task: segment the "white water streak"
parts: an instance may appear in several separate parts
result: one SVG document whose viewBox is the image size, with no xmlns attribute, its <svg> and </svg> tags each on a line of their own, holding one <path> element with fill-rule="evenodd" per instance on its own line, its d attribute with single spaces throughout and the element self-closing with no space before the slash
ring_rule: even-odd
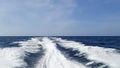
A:
<svg viewBox="0 0 120 68">
<path fill-rule="evenodd" d="M 45 50 L 43 57 L 40 59 L 38 59 L 38 63 L 36 63 L 34 68 L 87 68 L 86 66 L 82 65 L 82 64 L 72 60 L 67 59 L 56 47 L 56 43 L 61 45 L 63 47 L 68 48 L 72 48 L 81 52 L 82 53 L 88 54 L 86 55 L 87 59 L 93 60 L 95 61 L 104 63 L 112 68 L 120 68 L 120 58 L 119 60 L 120 54 L 118 53 L 117 53 L 115 49 L 99 47 L 95 46 L 86 46 L 83 44 L 73 41 L 64 40 L 59 38 L 55 38 L 54 40 L 50 40 L 52 39 L 45 37 L 47 38 L 42 38 L 42 40 L 39 38 L 33 38 L 29 40 L 25 41 L 16 42 L 14 43 L 19 43 L 19 46 L 21 47 L 14 47 L 4 48 L 0 48 L 0 68 L 26 68 L 28 66 L 26 62 L 25 63 L 24 59 L 27 55 L 27 53 L 36 53 L 40 51 L 39 47 L 40 48 L 44 48 L 42 49 Z M 87 63 L 88 65 L 92 63 L 91 61 L 91 63 Z M 59 42 L 54 42 L 54 41 L 58 41 Z M 77 54 L 78 56 L 81 54 Z M 101 67 L 102 68 L 105 66 Z"/>
<path fill-rule="evenodd" d="M 26 56 L 24 51 L 21 49 L 14 47 L 12 48 L 8 48 L 0 49 L 0 68 L 13 68 L 18 67 L 23 68 L 27 66 L 26 62 L 23 61 L 25 60 L 23 60 L 25 56 Z"/>
<path fill-rule="evenodd" d="M 111 67 L 109 68 L 120 68 L 120 60 L 119 56 L 120 58 L 120 53 L 117 53 L 115 49 L 110 48 L 106 48 L 95 46 L 86 46 L 83 44 L 73 41 L 64 40 L 60 38 L 56 38 L 55 41 L 58 41 L 60 45 L 66 48 L 72 48 L 81 52 L 82 53 L 84 53 L 88 55 L 86 57 L 91 60 L 93 60 L 107 64 L 109 66 Z"/>
<path fill-rule="evenodd" d="M 59 50 L 57 50 L 55 42 L 54 44 L 53 41 L 48 38 L 43 38 L 42 44 L 41 44 L 44 48 L 46 51 L 45 50 L 45 55 L 43 57 L 36 66 L 36 68 L 86 68 L 86 67 L 79 63 L 72 61 L 69 60 L 62 55 Z"/>
<path fill-rule="evenodd" d="M 39 44 L 39 39 L 37 38 L 33 38 L 27 41 L 13 42 L 15 43 L 19 43 L 20 47 L 16 47 L 2 48 L 4 49 L 0 48 L 0 68 L 26 68 L 28 66 L 26 62 L 25 63 L 24 59 L 27 55 L 27 53 L 35 53 L 39 51 L 40 46 L 38 46 Z"/>
</svg>

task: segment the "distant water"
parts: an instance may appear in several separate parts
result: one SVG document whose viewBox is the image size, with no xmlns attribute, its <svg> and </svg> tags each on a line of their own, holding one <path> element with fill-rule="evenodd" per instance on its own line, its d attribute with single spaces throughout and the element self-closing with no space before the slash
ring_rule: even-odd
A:
<svg viewBox="0 0 120 68">
<path fill-rule="evenodd" d="M 120 68 L 120 37 L 118 36 L 65 36 L 51 37 L 25 36 L 1 36 L 0 39 L 0 68 Z"/>
</svg>

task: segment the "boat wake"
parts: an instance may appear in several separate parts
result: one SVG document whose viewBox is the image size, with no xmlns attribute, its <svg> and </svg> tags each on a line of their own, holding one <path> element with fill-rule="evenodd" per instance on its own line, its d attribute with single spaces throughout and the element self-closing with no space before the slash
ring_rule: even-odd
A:
<svg viewBox="0 0 120 68">
<path fill-rule="evenodd" d="M 17 41 L 12 43 L 14 44 L 18 44 L 18 47 L 14 47 L 0 48 L 0 68 L 120 68 L 120 61 L 119 56 L 120 58 L 120 53 L 115 49 L 110 48 L 106 48 L 95 46 L 88 46 L 83 44 L 79 42 L 65 40 L 60 38 L 38 37 L 40 38 L 31 38 L 30 40 L 24 41 Z"/>
</svg>

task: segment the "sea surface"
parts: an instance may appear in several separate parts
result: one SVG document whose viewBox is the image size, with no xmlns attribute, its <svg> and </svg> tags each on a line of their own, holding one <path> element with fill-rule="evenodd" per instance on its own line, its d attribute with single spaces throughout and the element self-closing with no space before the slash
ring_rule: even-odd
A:
<svg viewBox="0 0 120 68">
<path fill-rule="evenodd" d="M 51 36 L 47 37 L 39 36 L 0 36 L 0 68 L 120 68 L 120 36 Z"/>
</svg>

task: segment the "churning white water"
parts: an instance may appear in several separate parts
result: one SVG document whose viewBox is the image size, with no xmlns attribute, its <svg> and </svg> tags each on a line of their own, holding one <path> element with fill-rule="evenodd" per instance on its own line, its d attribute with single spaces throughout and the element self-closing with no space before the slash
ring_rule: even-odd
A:
<svg viewBox="0 0 120 68">
<path fill-rule="evenodd" d="M 60 38 L 53 38 L 44 37 L 40 38 L 31 38 L 30 40 L 24 41 L 18 41 L 13 43 L 18 43 L 18 46 L 20 47 L 14 47 L 0 48 L 0 68 L 29 68 L 30 62 L 32 63 L 33 61 L 26 62 L 25 59 L 31 55 L 40 55 L 37 53 L 41 52 L 43 52 L 43 55 L 39 54 L 43 57 L 35 56 L 38 57 L 38 58 L 31 68 L 91 68 L 93 67 L 88 67 L 88 65 L 93 64 L 95 63 L 93 62 L 100 62 L 104 64 L 104 65 L 99 66 L 96 68 L 105 68 L 106 64 L 108 67 L 109 68 L 120 68 L 120 53 L 117 52 L 117 50 L 110 48 L 106 48 L 95 46 L 89 46 L 82 44 L 78 42 L 72 41 L 64 40 Z M 73 59 L 72 60 L 65 56 L 65 53 L 64 53 L 57 48 L 57 44 L 58 44 L 62 47 L 63 47 L 67 49 L 71 48 L 71 49 L 79 51 L 80 53 L 79 53 L 75 56 L 81 56 L 81 53 L 83 53 L 87 55 L 85 57 L 90 60 L 92 61 L 90 62 L 86 62 L 88 63 L 84 64 Z M 35 57 L 31 57 L 33 58 Z M 42 48 L 42 51 L 41 50 Z"/>
</svg>

